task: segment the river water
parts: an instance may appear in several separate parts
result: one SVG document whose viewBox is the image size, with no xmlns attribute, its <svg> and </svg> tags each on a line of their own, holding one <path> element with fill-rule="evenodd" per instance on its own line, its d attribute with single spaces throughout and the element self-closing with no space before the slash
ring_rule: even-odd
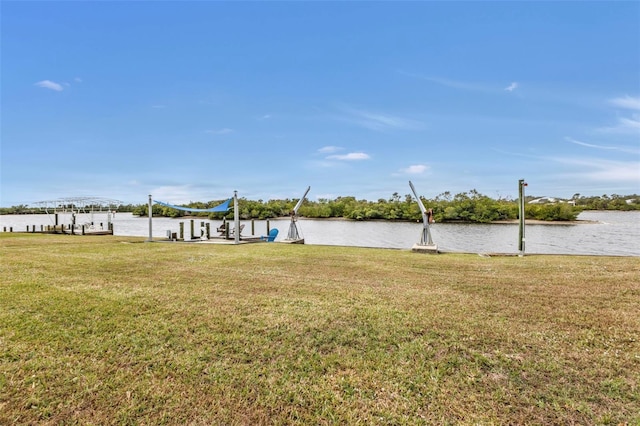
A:
<svg viewBox="0 0 640 426">
<path fill-rule="evenodd" d="M 525 224 L 525 253 L 546 254 L 574 254 L 640 256 L 640 212 L 598 211 L 587 211 L 581 213 L 576 224 Z M 296 224 L 307 245 L 330 245 L 409 249 L 421 239 L 422 223 L 375 221 L 362 222 L 345 220 L 308 219 L 302 218 Z M 431 225 L 432 236 L 440 251 L 449 252 L 494 253 L 518 253 L 518 224 L 454 224 L 436 223 Z M 116 213 L 112 218 L 115 236 L 149 236 L 149 218 L 138 218 L 129 213 Z M 27 227 L 53 225 L 54 215 L 0 215 L 0 230 L 11 227 L 16 231 L 25 231 Z M 180 222 L 184 222 L 185 237 L 190 237 L 190 219 L 153 218 L 152 226 L 154 239 L 166 237 L 168 231 L 179 233 Z M 240 236 L 267 235 L 267 221 L 241 221 L 245 226 Z M 106 213 L 78 214 L 75 221 L 79 224 L 93 222 L 98 229 L 101 223 L 105 227 L 108 219 Z M 276 242 L 286 238 L 290 223 L 289 219 L 270 219 L 269 228 L 278 228 L 279 232 Z M 194 233 L 199 236 L 201 232 L 201 222 L 210 223 L 211 234 L 216 235 L 215 230 L 222 222 L 199 219 L 194 220 Z M 59 223 L 71 224 L 71 217 L 67 214 L 59 214 Z"/>
</svg>

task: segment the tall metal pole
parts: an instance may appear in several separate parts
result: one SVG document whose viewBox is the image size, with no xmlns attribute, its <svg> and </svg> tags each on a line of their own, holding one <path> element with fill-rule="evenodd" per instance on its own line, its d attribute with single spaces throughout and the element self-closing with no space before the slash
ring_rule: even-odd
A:
<svg viewBox="0 0 640 426">
<path fill-rule="evenodd" d="M 149 232 L 147 242 L 152 242 L 152 218 L 153 214 L 152 209 L 152 197 L 151 193 L 148 197 L 148 222 Z"/>
<path fill-rule="evenodd" d="M 520 252 L 520 256 L 524 256 L 525 250 L 525 200 L 524 187 L 528 185 L 525 183 L 524 179 L 520 179 L 518 187 L 519 193 L 519 243 L 518 248 Z"/>
<path fill-rule="evenodd" d="M 235 228 L 234 235 L 234 243 L 239 245 L 240 235 L 239 211 L 237 192 L 238 191 L 234 191 L 234 224 Z"/>
</svg>

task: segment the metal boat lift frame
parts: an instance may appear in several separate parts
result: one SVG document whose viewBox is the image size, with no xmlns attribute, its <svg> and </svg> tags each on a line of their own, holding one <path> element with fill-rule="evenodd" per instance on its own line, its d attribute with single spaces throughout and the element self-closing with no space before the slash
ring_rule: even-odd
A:
<svg viewBox="0 0 640 426">
<path fill-rule="evenodd" d="M 438 251 L 437 245 L 433 242 L 430 230 L 430 225 L 433 221 L 433 213 L 432 209 L 427 210 L 422 202 L 421 198 L 419 197 L 415 188 L 411 181 L 408 182 L 415 196 L 421 211 L 423 220 L 423 226 L 420 243 L 416 244 L 412 247 L 412 251 L 428 253 L 437 253 Z"/>
<path fill-rule="evenodd" d="M 297 213 L 299 209 L 304 201 L 310 189 L 309 185 L 303 196 L 299 200 L 291 212 L 291 220 L 288 232 L 287 238 L 283 240 L 283 242 L 292 243 L 304 244 L 304 238 L 301 237 L 297 227 L 296 223 L 298 219 Z"/>
<path fill-rule="evenodd" d="M 57 213 L 72 213 L 72 226 L 76 226 L 75 219 L 77 214 L 90 214 L 89 225 L 93 226 L 95 213 L 107 213 L 107 229 L 109 229 L 113 215 L 123 202 L 118 200 L 93 196 L 85 196 L 83 197 L 67 197 L 50 200 L 39 201 L 32 203 L 32 205 L 45 211 L 51 222 L 56 226 L 58 225 Z M 55 220 L 50 220 L 53 213 Z"/>
</svg>

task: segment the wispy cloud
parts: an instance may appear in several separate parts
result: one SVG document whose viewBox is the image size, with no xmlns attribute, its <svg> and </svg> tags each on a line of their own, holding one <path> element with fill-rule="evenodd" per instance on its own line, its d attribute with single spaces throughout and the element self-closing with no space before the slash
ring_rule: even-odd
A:
<svg viewBox="0 0 640 426">
<path fill-rule="evenodd" d="M 327 154 L 336 152 L 342 150 L 343 148 L 335 146 L 325 146 L 317 150 L 319 153 L 323 154 Z"/>
<path fill-rule="evenodd" d="M 173 185 L 169 186 L 162 186 L 153 188 L 150 193 L 153 194 L 153 198 L 161 201 L 179 204 L 180 203 L 187 203 L 195 199 L 193 193 L 193 188 L 189 185 Z"/>
<path fill-rule="evenodd" d="M 624 152 L 634 154 L 640 154 L 640 149 L 631 147 L 608 146 L 604 145 L 600 145 L 588 143 L 574 139 L 570 137 L 565 137 L 564 139 L 569 142 L 578 145 L 590 148 L 615 151 Z"/>
<path fill-rule="evenodd" d="M 492 84 L 464 81 L 434 76 L 424 75 L 398 70 L 399 73 L 406 76 L 423 80 L 443 86 L 459 90 L 490 93 L 498 93 L 501 87 L 496 84 Z M 518 82 L 513 82 L 503 89 L 504 91 L 513 92 L 520 86 Z"/>
<path fill-rule="evenodd" d="M 613 126 L 599 128 L 598 130 L 602 132 L 615 133 L 632 134 L 636 135 L 640 134 L 640 113 L 636 112 L 632 112 L 630 116 L 621 116 L 617 117 L 617 123 Z M 632 97 L 628 95 L 624 97 L 614 98 L 607 101 L 613 106 L 627 110 L 640 111 L 640 97 Z"/>
<path fill-rule="evenodd" d="M 618 117 L 616 125 L 608 127 L 603 127 L 598 129 L 599 131 L 609 133 L 617 133 L 636 134 L 640 133 L 640 114 L 633 114 L 629 117 Z"/>
<path fill-rule="evenodd" d="M 234 130 L 229 128 L 221 128 L 223 129 L 211 130 L 207 130 L 204 132 L 210 134 L 221 135 L 228 134 L 234 132 Z"/>
<path fill-rule="evenodd" d="M 354 152 L 350 153 L 341 155 L 335 154 L 337 155 L 330 155 L 325 158 L 332 160 L 349 161 L 354 161 L 367 160 L 371 158 L 368 154 L 361 152 Z"/>
<path fill-rule="evenodd" d="M 628 96 L 612 99 L 608 102 L 618 107 L 627 109 L 640 110 L 640 97 L 633 97 L 626 95 Z"/>
<path fill-rule="evenodd" d="M 487 85 L 476 83 L 451 79 L 439 77 L 423 75 L 399 70 L 399 73 L 406 76 L 424 80 L 443 86 L 461 90 L 475 91 L 479 91 L 484 92 L 495 90 L 496 88 L 492 88 L 487 86 Z"/>
<path fill-rule="evenodd" d="M 411 165 L 405 168 L 400 169 L 400 173 L 406 174 L 417 175 L 425 173 L 429 168 L 429 166 L 428 166 L 420 164 L 416 165 Z"/>
<path fill-rule="evenodd" d="M 519 86 L 517 82 L 513 82 L 503 90 L 507 91 L 512 92 Z"/>
<path fill-rule="evenodd" d="M 271 118 L 272 117 L 271 114 L 265 114 L 262 116 L 258 118 L 261 120 L 266 120 Z"/>
<path fill-rule="evenodd" d="M 39 87 L 48 89 L 56 91 L 63 91 L 64 89 L 63 85 L 49 80 L 44 80 L 36 83 L 34 85 Z"/>
<path fill-rule="evenodd" d="M 348 122 L 371 130 L 380 131 L 395 129 L 404 130 L 411 130 L 421 128 L 422 124 L 416 121 L 390 114 L 370 111 L 348 107 L 342 107 L 341 110 L 346 114 L 338 118 L 342 121 Z"/>
<path fill-rule="evenodd" d="M 618 122 L 621 127 L 626 128 L 631 130 L 640 131 L 640 114 L 635 114 L 630 118 L 619 118 Z"/>
<path fill-rule="evenodd" d="M 617 161 L 592 158 L 578 158 L 557 157 L 550 159 L 566 166 L 575 166 L 578 171 L 571 173 L 564 173 L 581 179 L 598 182 L 608 181 L 606 182 L 628 183 L 634 185 L 640 184 L 640 161 Z"/>
</svg>

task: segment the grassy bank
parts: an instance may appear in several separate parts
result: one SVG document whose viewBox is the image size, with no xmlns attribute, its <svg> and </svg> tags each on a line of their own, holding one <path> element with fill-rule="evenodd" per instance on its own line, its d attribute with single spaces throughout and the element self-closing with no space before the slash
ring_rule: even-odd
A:
<svg viewBox="0 0 640 426">
<path fill-rule="evenodd" d="M 144 242 L 138 238 L 0 234 L 0 424 L 356 424 L 619 424 L 640 424 L 640 258 L 547 256 L 485 258 L 475 255 L 423 255 L 397 250 L 270 244 L 227 246 Z"/>
</svg>

